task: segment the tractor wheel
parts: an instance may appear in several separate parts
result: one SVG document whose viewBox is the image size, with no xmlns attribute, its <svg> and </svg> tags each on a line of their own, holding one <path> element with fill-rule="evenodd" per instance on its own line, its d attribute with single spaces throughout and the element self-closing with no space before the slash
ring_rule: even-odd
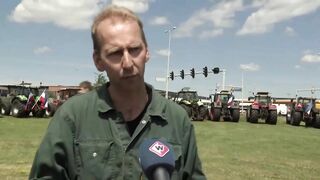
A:
<svg viewBox="0 0 320 180">
<path fill-rule="evenodd" d="M 290 124 L 294 126 L 299 126 L 301 121 L 302 115 L 302 113 L 300 112 L 294 112 L 293 117 L 292 116 Z"/>
<path fill-rule="evenodd" d="M 5 114 L 5 110 L 4 107 L 1 107 L 1 114 L 4 115 Z"/>
<path fill-rule="evenodd" d="M 291 117 L 291 113 L 287 113 L 286 118 L 286 124 L 290 124 L 292 116 Z"/>
<path fill-rule="evenodd" d="M 310 118 L 309 118 L 305 120 L 305 127 L 309 127 L 313 125 L 312 119 Z"/>
<path fill-rule="evenodd" d="M 315 118 L 315 123 L 314 121 L 313 127 L 318 128 L 320 128 L 320 114 L 318 114 Z"/>
<path fill-rule="evenodd" d="M 4 105 L 1 107 L 1 114 L 4 115 L 9 115 L 10 113 L 10 108 L 9 108 Z"/>
<path fill-rule="evenodd" d="M 275 111 L 269 111 L 269 118 L 268 116 L 269 124 L 275 125 L 276 123 L 277 125 L 277 112 Z"/>
<path fill-rule="evenodd" d="M 311 112 L 309 117 L 307 119 L 306 117 L 304 121 L 305 123 L 305 127 L 309 127 L 313 126 L 316 120 L 317 116 L 317 115 L 313 110 L 312 108 L 312 112 Z"/>
<path fill-rule="evenodd" d="M 2 115 L 10 115 L 10 108 L 11 110 L 10 106 L 10 102 L 6 101 L 2 101 L 1 112 Z"/>
<path fill-rule="evenodd" d="M 251 110 L 247 109 L 246 112 L 246 121 L 249 122 L 250 122 L 250 120 L 249 111 Z"/>
<path fill-rule="evenodd" d="M 208 119 L 208 112 L 206 107 L 204 106 L 200 106 L 199 109 L 199 115 L 200 119 L 198 120 L 204 121 L 202 120 Z"/>
<path fill-rule="evenodd" d="M 250 121 L 252 123 L 258 123 L 259 113 L 259 111 L 255 109 L 253 110 L 251 110 L 251 114 Z"/>
<path fill-rule="evenodd" d="M 184 110 L 185 108 L 185 110 L 190 118 L 191 118 L 192 114 L 192 109 L 188 106 L 185 104 L 180 104 L 181 108 L 182 106 Z"/>
<path fill-rule="evenodd" d="M 49 102 L 48 106 L 45 111 L 45 116 L 48 117 L 52 117 L 56 111 L 57 109 L 57 105 L 50 103 Z"/>
<path fill-rule="evenodd" d="M 232 109 L 231 112 L 232 122 L 239 122 L 240 116 L 240 110 L 238 109 Z"/>
<path fill-rule="evenodd" d="M 215 108 L 213 108 L 213 119 L 211 120 L 216 121 L 220 121 L 221 111 L 221 109 Z"/>
<path fill-rule="evenodd" d="M 43 109 L 44 110 L 39 109 L 38 110 L 32 111 L 33 116 L 39 118 L 43 118 L 45 114 L 45 110 Z"/>
<path fill-rule="evenodd" d="M 28 113 L 24 111 L 24 105 L 18 100 L 14 100 L 12 104 L 12 106 L 11 110 L 12 116 L 17 117 L 25 117 L 29 114 Z"/>
</svg>

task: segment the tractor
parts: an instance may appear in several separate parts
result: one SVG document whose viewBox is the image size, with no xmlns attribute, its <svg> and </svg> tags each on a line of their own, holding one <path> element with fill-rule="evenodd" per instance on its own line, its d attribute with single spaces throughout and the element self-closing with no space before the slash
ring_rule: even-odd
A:
<svg viewBox="0 0 320 180">
<path fill-rule="evenodd" d="M 258 123 L 258 119 L 260 119 L 260 118 L 265 120 L 265 123 L 274 125 L 277 124 L 277 109 L 276 105 L 273 105 L 273 100 L 270 96 L 268 92 L 257 92 L 254 97 L 249 97 L 248 100 L 250 101 L 254 100 L 252 104 L 249 106 L 246 112 L 246 118 L 247 122 L 256 123 Z"/>
<path fill-rule="evenodd" d="M 305 126 L 307 127 L 312 126 L 318 128 L 320 128 L 320 103 L 315 99 L 317 98 L 301 97 L 297 97 L 295 101 L 292 98 L 291 103 L 290 105 L 289 105 L 287 114 L 286 123 L 295 126 L 299 126 L 301 121 L 305 122 Z"/>
<path fill-rule="evenodd" d="M 48 98 L 48 106 L 45 113 L 46 116 L 49 117 L 53 116 L 59 107 L 69 98 L 75 95 L 77 95 L 80 88 L 63 88 L 58 91 L 58 95 L 57 98 Z"/>
<path fill-rule="evenodd" d="M 1 96 L 2 105 L 1 108 L 1 114 L 6 115 L 10 115 L 10 114 L 15 117 L 28 117 L 31 111 L 34 117 L 43 117 L 45 112 L 44 102 L 43 101 L 39 95 L 39 90 L 42 90 L 37 87 L 30 87 L 31 83 L 25 83 L 23 82 L 19 85 L 9 85 L 7 86 L 8 92 L 5 96 Z"/>
<path fill-rule="evenodd" d="M 185 109 L 188 115 L 191 119 L 195 121 L 197 120 L 202 121 L 208 117 L 208 112 L 207 108 L 201 101 L 196 91 L 192 91 L 188 88 L 183 88 L 182 90 L 177 93 L 173 100 Z"/>
<path fill-rule="evenodd" d="M 226 121 L 239 122 L 240 117 L 240 113 L 239 102 L 238 102 L 234 100 L 234 96 L 231 91 L 225 90 L 223 90 L 218 93 L 213 94 L 215 95 L 210 95 L 211 102 L 211 106 L 209 112 L 210 119 L 214 121 L 219 121 L 221 116 Z"/>
<path fill-rule="evenodd" d="M 1 111 L 3 106 L 2 99 L 0 97 L 0 111 Z M 1 114 L 0 117 L 2 117 Z"/>
</svg>

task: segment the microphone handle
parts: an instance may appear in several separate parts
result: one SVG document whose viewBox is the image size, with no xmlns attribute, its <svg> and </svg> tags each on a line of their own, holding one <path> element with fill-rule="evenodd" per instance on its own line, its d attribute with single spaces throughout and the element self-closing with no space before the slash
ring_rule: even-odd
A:
<svg viewBox="0 0 320 180">
<path fill-rule="evenodd" d="M 170 177 L 170 175 L 167 169 L 162 167 L 158 167 L 154 170 L 153 175 L 153 180 L 168 180 L 172 179 Z"/>
</svg>

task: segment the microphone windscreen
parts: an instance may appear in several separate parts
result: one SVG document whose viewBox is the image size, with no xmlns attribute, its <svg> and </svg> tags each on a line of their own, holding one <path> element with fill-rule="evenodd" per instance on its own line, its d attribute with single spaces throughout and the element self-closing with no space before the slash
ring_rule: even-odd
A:
<svg viewBox="0 0 320 180">
<path fill-rule="evenodd" d="M 141 166 L 145 174 L 148 178 L 149 179 L 151 179 L 154 170 L 158 167 L 162 167 L 166 169 L 170 175 L 173 171 L 175 166 L 175 160 L 173 148 L 168 143 L 158 139 L 147 139 L 142 142 L 142 143 L 139 148 L 139 158 Z"/>
</svg>

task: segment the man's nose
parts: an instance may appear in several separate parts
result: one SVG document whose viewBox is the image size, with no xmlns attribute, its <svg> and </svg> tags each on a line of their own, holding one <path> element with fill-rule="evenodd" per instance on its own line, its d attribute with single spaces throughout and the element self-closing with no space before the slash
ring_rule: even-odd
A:
<svg viewBox="0 0 320 180">
<path fill-rule="evenodd" d="M 125 51 L 124 51 L 122 64 L 123 68 L 128 69 L 126 68 L 131 68 L 133 65 L 133 61 L 131 56 L 129 52 L 127 50 Z"/>
</svg>

